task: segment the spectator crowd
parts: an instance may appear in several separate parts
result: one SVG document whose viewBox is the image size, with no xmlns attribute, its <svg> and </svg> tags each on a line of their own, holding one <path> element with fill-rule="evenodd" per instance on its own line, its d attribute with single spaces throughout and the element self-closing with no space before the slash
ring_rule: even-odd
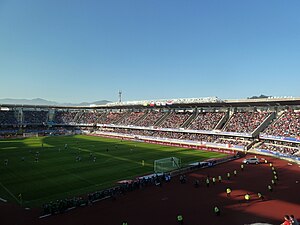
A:
<svg viewBox="0 0 300 225">
<path fill-rule="evenodd" d="M 195 119 L 191 124 L 189 127 L 189 129 L 196 130 L 213 130 L 221 119 L 222 119 L 225 114 L 225 112 L 201 112 L 203 113 L 199 113 Z"/>
<path fill-rule="evenodd" d="M 258 148 L 268 150 L 275 152 L 277 152 L 290 155 L 300 156 L 300 151 L 299 153 L 300 147 L 300 143 L 286 142 L 281 141 L 265 140 L 261 146 Z"/>
<path fill-rule="evenodd" d="M 143 111 L 139 112 L 130 112 L 128 115 L 121 119 L 122 120 L 117 123 L 120 125 L 136 125 L 134 124 L 140 120 L 143 115 L 144 117 L 145 112 L 141 112 Z"/>
<path fill-rule="evenodd" d="M 0 111 L 0 125 L 16 125 L 18 123 L 17 119 L 15 115 L 15 111 Z"/>
<path fill-rule="evenodd" d="M 285 112 L 282 115 L 270 125 L 267 128 L 263 133 L 269 135 L 275 136 L 294 137 L 300 137 L 300 112 L 298 111 L 289 110 Z"/>
<path fill-rule="evenodd" d="M 224 130 L 228 132 L 251 133 L 270 115 L 270 112 L 266 112 L 266 111 L 261 112 L 257 111 L 258 112 L 235 112 L 231 117 L 226 126 Z"/>
<path fill-rule="evenodd" d="M 145 118 L 141 120 L 136 123 L 137 126 L 142 126 L 146 127 L 153 126 L 157 123 L 156 122 L 160 120 L 165 114 L 164 112 L 156 111 L 150 111 L 146 116 Z"/>
<path fill-rule="evenodd" d="M 26 124 L 42 124 L 47 122 L 48 115 L 48 111 L 23 111 L 23 116 L 24 120 L 23 123 Z"/>
<path fill-rule="evenodd" d="M 173 112 L 158 126 L 166 128 L 180 128 L 184 123 L 192 114 L 191 112 Z"/>
</svg>

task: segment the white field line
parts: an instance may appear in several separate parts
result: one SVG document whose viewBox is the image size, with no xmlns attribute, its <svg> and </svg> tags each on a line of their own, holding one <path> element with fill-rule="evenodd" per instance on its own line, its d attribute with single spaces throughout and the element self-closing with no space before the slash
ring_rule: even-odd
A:
<svg viewBox="0 0 300 225">
<path fill-rule="evenodd" d="M 4 188 L 8 194 L 9 193 L 18 203 L 20 203 L 19 199 L 11 192 L 10 193 L 9 189 L 7 189 L 0 181 L 0 186 Z"/>
<path fill-rule="evenodd" d="M 5 202 L 7 202 L 7 200 L 0 197 L 0 201 Z"/>
</svg>

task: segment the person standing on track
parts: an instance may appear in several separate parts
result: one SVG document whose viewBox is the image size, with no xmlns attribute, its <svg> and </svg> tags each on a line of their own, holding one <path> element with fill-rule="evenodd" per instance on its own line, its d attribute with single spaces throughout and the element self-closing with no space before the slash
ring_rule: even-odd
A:
<svg viewBox="0 0 300 225">
<path fill-rule="evenodd" d="M 212 182 L 214 186 L 216 182 L 216 178 L 214 177 L 213 176 L 212 181 Z"/>
<path fill-rule="evenodd" d="M 248 204 L 250 200 L 250 196 L 247 192 L 247 195 L 246 193 L 244 197 L 245 199 Z"/>
<path fill-rule="evenodd" d="M 270 185 L 268 185 L 268 189 L 271 193 L 273 191 L 273 187 Z"/>
<path fill-rule="evenodd" d="M 241 165 L 241 171 L 245 170 L 244 169 L 244 165 L 242 163 Z"/>
<path fill-rule="evenodd" d="M 206 186 L 209 187 L 209 183 L 210 183 L 209 177 L 207 177 L 206 180 Z"/>
<path fill-rule="evenodd" d="M 177 217 L 177 221 L 179 225 L 183 225 L 183 217 L 180 213 Z"/>
<path fill-rule="evenodd" d="M 231 173 L 227 172 L 227 179 L 230 180 L 230 174 Z"/>
<path fill-rule="evenodd" d="M 235 176 L 237 175 L 237 171 L 235 169 L 233 173 L 234 173 L 234 177 Z"/>
<path fill-rule="evenodd" d="M 214 207 L 214 212 L 216 216 L 220 216 L 221 213 L 219 207 L 217 206 Z"/>
<path fill-rule="evenodd" d="M 218 178 L 219 183 L 221 183 L 222 179 L 221 175 L 219 175 Z"/>
<path fill-rule="evenodd" d="M 285 215 L 284 218 L 285 221 L 280 225 L 292 225 L 291 220 L 290 222 L 290 217 L 287 215 Z"/>
<path fill-rule="evenodd" d="M 259 192 L 257 194 L 259 199 L 262 201 L 264 200 L 264 196 Z"/>
<path fill-rule="evenodd" d="M 226 190 L 227 197 L 230 197 L 231 191 L 232 190 L 228 187 Z"/>
<path fill-rule="evenodd" d="M 197 178 L 194 182 L 194 185 L 197 189 L 199 187 L 199 183 L 200 183 L 198 179 Z"/>
<path fill-rule="evenodd" d="M 292 225 L 299 225 L 299 223 L 295 217 L 294 219 L 294 215 L 290 215 L 290 220 Z"/>
</svg>

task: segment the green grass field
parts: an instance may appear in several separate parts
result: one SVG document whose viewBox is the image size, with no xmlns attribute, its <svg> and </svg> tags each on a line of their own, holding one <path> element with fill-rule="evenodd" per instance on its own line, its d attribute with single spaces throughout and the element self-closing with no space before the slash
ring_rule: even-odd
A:
<svg viewBox="0 0 300 225">
<path fill-rule="evenodd" d="M 125 179 L 133 178 L 139 175 L 147 174 L 153 172 L 153 161 L 159 159 L 169 157 L 176 157 L 181 159 L 182 165 L 197 161 L 201 161 L 210 158 L 224 157 L 224 154 L 156 145 L 137 142 L 124 141 L 90 136 L 76 135 L 77 136 L 48 137 L 2 140 L 0 142 L 0 197 L 11 202 L 20 203 L 20 199 L 19 194 L 21 193 L 23 206 L 34 207 L 53 200 L 80 195 L 110 187 L 116 184 L 117 181 Z M 35 162 L 36 154 L 37 150 L 39 153 L 39 161 Z M 83 159 L 80 162 L 75 160 L 78 155 Z M 91 152 L 96 158 L 96 162 L 90 155 Z M 8 166 L 3 162 L 8 158 Z M 142 166 L 142 159 L 146 163 Z M 65 150 L 65 144 L 69 145 Z"/>
</svg>

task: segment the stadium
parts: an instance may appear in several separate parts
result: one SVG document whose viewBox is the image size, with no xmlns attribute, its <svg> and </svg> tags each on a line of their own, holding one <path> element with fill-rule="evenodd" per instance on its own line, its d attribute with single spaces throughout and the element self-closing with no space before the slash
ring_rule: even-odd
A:
<svg viewBox="0 0 300 225">
<path fill-rule="evenodd" d="M 0 105 L 0 207 L 3 224 L 125 224 L 179 224 L 178 215 L 182 216 L 185 224 L 252 224 L 256 223 L 279 224 L 284 214 L 300 216 L 300 198 L 298 194 L 300 175 L 300 98 L 291 97 L 231 100 L 225 100 L 215 97 L 170 99 L 143 101 L 133 101 L 109 103 L 104 105 L 74 106 L 14 105 L 6 104 Z M 259 159 L 259 164 L 244 164 L 243 160 L 251 157 Z M 215 207 L 220 208 L 220 216 L 216 215 Z M 232 189 L 231 193 L 226 195 L 226 188 Z M 243 199 L 246 194 L 250 195 L 250 200 Z"/>
</svg>

